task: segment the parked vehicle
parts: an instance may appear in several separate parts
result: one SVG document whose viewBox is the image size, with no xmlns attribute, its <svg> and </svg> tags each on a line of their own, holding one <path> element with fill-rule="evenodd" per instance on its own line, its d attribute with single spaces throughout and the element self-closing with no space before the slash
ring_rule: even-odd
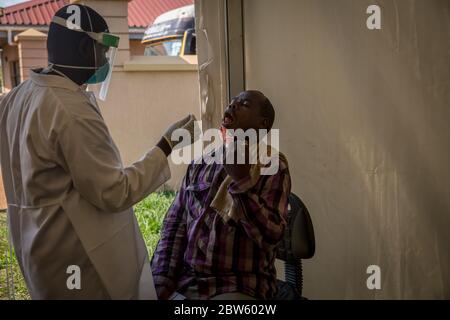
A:
<svg viewBox="0 0 450 320">
<path fill-rule="evenodd" d="M 172 56 L 195 55 L 196 51 L 195 22 L 195 14 L 194 5 L 188 5 L 167 12 L 157 17 L 153 23 L 148 28 L 145 32 L 142 43 L 146 45 L 144 55 L 149 56 Z"/>
</svg>

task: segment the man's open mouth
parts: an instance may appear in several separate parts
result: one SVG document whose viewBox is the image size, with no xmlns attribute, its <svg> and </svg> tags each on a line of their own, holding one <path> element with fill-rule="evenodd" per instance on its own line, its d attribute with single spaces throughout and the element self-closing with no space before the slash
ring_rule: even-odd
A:
<svg viewBox="0 0 450 320">
<path fill-rule="evenodd" d="M 234 117 L 227 111 L 225 111 L 224 114 L 222 122 L 222 125 L 226 127 L 232 125 L 234 122 Z"/>
</svg>

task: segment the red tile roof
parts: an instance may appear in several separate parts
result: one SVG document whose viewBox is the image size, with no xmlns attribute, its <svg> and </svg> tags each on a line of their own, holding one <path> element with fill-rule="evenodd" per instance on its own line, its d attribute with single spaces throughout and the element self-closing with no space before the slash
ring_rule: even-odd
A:
<svg viewBox="0 0 450 320">
<path fill-rule="evenodd" d="M 128 23 L 130 27 L 146 27 L 150 25 L 158 16 L 165 12 L 184 6 L 189 5 L 194 3 L 194 0 L 134 0 L 128 3 Z"/>
<path fill-rule="evenodd" d="M 3 14 L 0 18 L 0 25 L 49 25 L 51 18 L 58 9 L 69 3 L 69 0 L 33 0 L 4 8 Z"/>
<path fill-rule="evenodd" d="M 69 0 L 31 0 L 26 2 L 4 8 L 3 14 L 0 18 L 0 25 L 19 25 L 42 26 L 49 25 L 52 17 L 57 10 L 63 6 L 69 3 Z M 153 22 L 156 17 L 163 13 L 176 8 L 194 3 L 194 0 L 132 0 L 128 5 L 128 21 L 129 27 L 136 27 L 144 28 Z"/>
</svg>

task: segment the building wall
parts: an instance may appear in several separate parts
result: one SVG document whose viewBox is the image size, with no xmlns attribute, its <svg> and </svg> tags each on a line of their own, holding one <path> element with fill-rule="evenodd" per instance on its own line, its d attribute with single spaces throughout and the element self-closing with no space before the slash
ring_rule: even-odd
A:
<svg viewBox="0 0 450 320">
<path fill-rule="evenodd" d="M 317 249 L 315 258 L 304 262 L 305 296 L 310 298 L 395 299 L 410 298 L 417 299 L 450 298 L 450 169 L 450 93 L 448 86 L 450 79 L 450 19 L 450 2 L 445 0 L 378 1 L 358 0 L 285 0 L 281 3 L 270 0 L 244 0 L 246 87 L 262 90 L 272 101 L 276 109 L 276 128 L 280 128 L 281 148 L 289 159 L 294 191 L 303 199 L 310 211 L 316 232 Z M 382 8 L 382 30 L 370 31 L 366 26 L 366 8 L 375 2 Z M 366 285 L 368 275 L 365 271 L 369 265 L 379 265 L 381 272 L 381 290 L 369 290 Z"/>
<path fill-rule="evenodd" d="M 20 63 L 20 71 L 22 82 L 29 78 L 29 73 L 31 69 L 46 67 L 48 64 L 48 60 L 46 42 L 46 38 L 41 38 L 37 39 L 19 39 L 18 44 L 18 51 Z"/>
<path fill-rule="evenodd" d="M 130 40 L 130 56 L 143 56 L 144 54 L 145 49 L 145 45 L 141 43 L 141 40 Z"/>
<path fill-rule="evenodd" d="M 182 118 L 191 113 L 200 118 L 198 75 L 198 71 L 147 71 L 125 72 L 114 72 L 106 103 L 99 102 L 103 115 L 113 138 L 117 144 L 122 155 L 124 163 L 128 165 L 139 159 L 158 142 L 166 128 L 173 122 Z M 186 165 L 175 165 L 171 164 L 172 177 L 165 187 L 169 189 L 178 189 L 186 169 Z"/>
<path fill-rule="evenodd" d="M 18 47 L 16 46 L 11 46 L 7 44 L 6 44 L 1 48 L 3 49 L 2 58 L 3 83 L 3 88 L 5 92 L 7 92 L 12 89 L 11 72 L 11 62 L 15 61 L 19 62 L 18 51 Z"/>
</svg>

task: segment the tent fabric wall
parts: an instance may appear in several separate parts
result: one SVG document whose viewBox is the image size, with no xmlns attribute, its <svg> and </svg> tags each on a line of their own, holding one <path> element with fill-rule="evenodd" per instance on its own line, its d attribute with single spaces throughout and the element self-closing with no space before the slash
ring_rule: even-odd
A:
<svg viewBox="0 0 450 320">
<path fill-rule="evenodd" d="M 222 109 L 226 104 L 228 100 L 227 94 L 228 88 L 227 84 L 226 43 L 226 35 L 223 27 L 225 23 L 225 1 L 215 1 L 195 0 L 196 32 L 198 46 L 197 51 L 199 71 L 200 95 L 202 129 L 205 130 L 213 127 L 217 127 L 222 116 Z"/>
<path fill-rule="evenodd" d="M 450 299 L 450 89 L 450 2 L 446 0 L 281 0 L 243 0 L 245 71 L 246 88 L 259 89 L 270 98 L 276 109 L 276 128 L 280 129 L 281 150 L 288 156 L 293 183 L 293 191 L 301 197 L 309 208 L 316 232 L 316 256 L 304 264 L 304 295 L 312 299 Z M 370 30 L 366 27 L 367 7 L 373 4 L 379 5 L 382 13 L 382 30 Z M 375 264 L 381 269 L 381 290 L 368 290 L 366 268 Z M 221 105 L 208 105 L 215 112 L 222 109 Z M 212 37 L 215 29 L 204 26 Z M 199 2 L 217 3 L 222 2 L 208 0 Z M 199 47 L 206 46 L 199 40 Z"/>
</svg>

